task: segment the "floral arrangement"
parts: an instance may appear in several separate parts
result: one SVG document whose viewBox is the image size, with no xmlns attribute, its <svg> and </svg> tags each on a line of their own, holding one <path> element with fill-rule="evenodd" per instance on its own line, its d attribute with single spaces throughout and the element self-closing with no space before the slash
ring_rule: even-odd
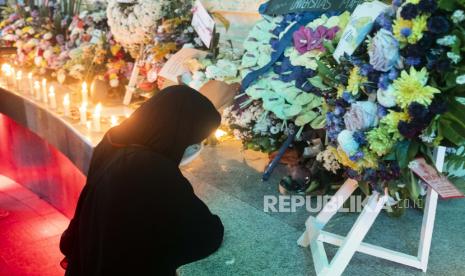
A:
<svg viewBox="0 0 465 276">
<path fill-rule="evenodd" d="M 289 133 L 289 126 L 297 131 L 297 140 L 302 141 L 301 133 L 305 130 L 320 129 L 324 127 L 325 117 L 324 102 L 317 90 L 308 80 L 316 74 L 318 60 L 327 54 L 337 43 L 341 32 L 347 23 L 349 14 L 345 13 L 339 16 L 329 16 L 324 15 L 299 28 L 292 33 L 292 40 L 283 53 L 269 69 L 246 88 L 243 94 L 239 96 L 236 105 L 226 117 L 237 136 L 247 144 L 251 141 L 259 141 L 259 144 L 251 146 L 266 152 L 274 151 Z M 241 69 L 241 75 L 244 79 L 251 73 L 268 65 L 280 44 L 280 40 L 288 30 L 303 14 L 289 14 L 291 15 L 272 17 L 266 16 L 254 26 L 244 43 L 245 53 L 242 58 Z M 240 122 L 243 112 L 254 113 L 247 110 L 251 107 L 254 111 L 258 104 L 264 111 L 259 120 Z M 263 128 L 263 122 L 277 121 L 280 128 Z M 265 131 L 256 132 L 252 129 L 262 129 Z M 276 140 L 276 136 L 282 137 Z"/>
<path fill-rule="evenodd" d="M 189 70 L 189 74 L 183 76 L 183 82 L 187 84 L 191 87 L 198 90 L 209 81 L 214 80 L 221 81 L 229 84 L 238 83 L 241 81 L 240 70 L 241 57 L 243 53 L 240 49 L 236 49 L 231 46 L 219 45 L 218 54 L 215 58 L 212 54 L 210 54 L 203 58 L 194 58 L 186 61 L 186 65 Z"/>
<path fill-rule="evenodd" d="M 162 0 L 143 0 L 125 1 L 109 0 L 107 8 L 108 25 L 109 25 L 116 41 L 120 43 L 136 57 L 138 52 L 138 46 L 139 46 L 150 40 L 151 36 L 156 29 L 160 20 L 164 17 L 164 6 L 166 6 L 168 1 Z"/>
<path fill-rule="evenodd" d="M 342 57 L 339 64 L 330 58 L 319 64 L 318 75 L 312 82 L 320 81 L 320 89 L 325 91 L 328 108 L 326 124 L 327 135 L 329 143 L 324 153 L 333 157 L 324 162 L 327 169 L 337 168 L 334 158 L 344 170 L 344 175 L 357 180 L 363 185 L 379 190 L 389 187 L 392 195 L 396 194 L 398 200 L 409 198 L 416 201 L 424 190 L 421 184 L 409 169 L 409 163 L 419 156 L 424 156 L 431 164 L 434 147 L 441 145 L 455 147 L 465 145 L 464 105 L 456 97 L 463 97 L 465 65 L 462 60 L 464 37 L 464 4 L 460 1 L 407 0 L 405 1 L 394 1 L 391 7 L 377 18 L 373 28 L 364 42 L 353 55 Z M 465 164 L 465 160 L 461 158 L 461 168 Z"/>
</svg>

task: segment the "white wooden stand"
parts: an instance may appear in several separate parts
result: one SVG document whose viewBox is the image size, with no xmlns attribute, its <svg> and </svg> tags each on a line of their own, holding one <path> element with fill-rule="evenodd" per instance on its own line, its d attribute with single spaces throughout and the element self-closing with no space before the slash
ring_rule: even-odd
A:
<svg viewBox="0 0 465 276">
<path fill-rule="evenodd" d="M 126 91 L 124 96 L 123 103 L 124 105 L 128 105 L 131 103 L 132 97 L 135 91 L 136 91 L 139 73 L 140 69 L 139 68 L 140 64 L 143 60 L 143 56 L 144 50 L 145 45 L 143 44 L 140 49 L 139 55 L 137 58 L 134 63 L 134 67 L 131 74 L 128 85 L 126 87 Z"/>
<path fill-rule="evenodd" d="M 315 269 L 318 276 L 338 276 L 342 274 L 352 258 L 356 251 L 419 269 L 426 273 L 431 244 L 438 198 L 438 193 L 432 189 L 428 188 L 418 251 L 418 255 L 414 256 L 388 249 L 382 247 L 362 242 L 371 227 L 387 201 L 388 196 L 375 192 L 369 197 L 366 205 L 346 237 L 334 234 L 323 230 L 328 221 L 333 217 L 359 185 L 355 180 L 348 179 L 344 184 L 324 207 L 323 209 L 316 217 L 310 216 L 306 222 L 306 230 L 298 241 L 299 245 L 305 247 L 310 246 L 312 253 Z M 446 147 L 439 147 L 435 152 L 435 162 L 437 170 L 441 172 L 443 168 L 446 151 Z M 329 262 L 323 243 L 329 243 L 340 247 L 333 259 Z"/>
</svg>

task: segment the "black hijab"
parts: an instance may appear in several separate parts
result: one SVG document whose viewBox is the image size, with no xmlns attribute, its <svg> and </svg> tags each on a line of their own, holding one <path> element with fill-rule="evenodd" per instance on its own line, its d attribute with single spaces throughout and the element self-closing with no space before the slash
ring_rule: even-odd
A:
<svg viewBox="0 0 465 276">
<path fill-rule="evenodd" d="M 173 161 L 179 165 L 186 148 L 191 145 L 200 142 L 208 136 L 212 131 L 218 127 L 221 121 L 221 117 L 211 102 L 205 97 L 196 91 L 186 86 L 172 86 L 164 90 L 144 104 L 127 120 L 110 131 L 110 140 L 115 145 L 128 145 L 135 144 L 147 147 Z"/>
<path fill-rule="evenodd" d="M 186 86 L 173 86 L 162 91 L 144 104 L 128 119 L 118 126 L 111 129 L 95 149 L 90 166 L 86 185 L 81 193 L 74 217 L 61 239 L 60 248 L 69 261 L 66 275 L 174 275 L 175 269 L 182 265 L 208 256 L 220 246 L 223 236 L 223 227 L 219 218 L 211 213 L 203 202 L 196 197 L 190 184 L 182 175 L 178 167 L 186 148 L 192 144 L 199 143 L 217 128 L 220 123 L 221 117 L 209 100 L 196 91 Z"/>
</svg>

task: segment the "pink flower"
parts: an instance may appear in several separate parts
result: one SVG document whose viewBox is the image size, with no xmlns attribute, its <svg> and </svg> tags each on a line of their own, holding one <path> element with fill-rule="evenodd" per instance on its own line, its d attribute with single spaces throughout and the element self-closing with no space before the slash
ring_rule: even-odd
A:
<svg viewBox="0 0 465 276">
<path fill-rule="evenodd" d="M 304 54 L 309 51 L 314 50 L 318 50 L 322 52 L 326 50 L 323 43 L 326 40 L 333 40 L 340 28 L 336 26 L 329 29 L 323 26 L 316 27 L 316 30 L 302 26 L 301 25 L 300 29 L 293 34 L 294 45 L 296 49 L 300 54 Z"/>
</svg>

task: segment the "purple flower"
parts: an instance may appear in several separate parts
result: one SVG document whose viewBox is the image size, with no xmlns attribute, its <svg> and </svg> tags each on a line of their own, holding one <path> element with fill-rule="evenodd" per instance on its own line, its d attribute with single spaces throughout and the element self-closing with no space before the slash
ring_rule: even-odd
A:
<svg viewBox="0 0 465 276">
<path fill-rule="evenodd" d="M 428 21 L 428 28 L 430 32 L 437 34 L 443 34 L 448 32 L 450 27 L 450 23 L 449 22 L 445 17 L 441 16 L 432 16 Z"/>
<path fill-rule="evenodd" d="M 337 26 L 329 29 L 323 26 L 316 27 L 316 30 L 302 26 L 301 25 L 300 29 L 293 34 L 294 45 L 296 49 L 300 54 L 304 54 L 309 51 L 314 50 L 318 50 L 322 52 L 326 50 L 323 43 L 325 39 L 332 40 L 336 35 L 339 29 Z"/>
<path fill-rule="evenodd" d="M 435 12 L 437 8 L 437 4 L 435 0 L 421 0 L 418 5 L 418 9 L 423 12 L 431 13 Z"/>
<path fill-rule="evenodd" d="M 428 109 L 423 105 L 416 102 L 412 102 L 408 108 L 408 112 L 410 116 L 414 119 L 420 119 L 428 115 Z"/>
<path fill-rule="evenodd" d="M 410 20 L 415 18 L 418 14 L 418 9 L 417 5 L 411 4 L 413 3 L 408 3 L 402 7 L 401 13 L 400 13 L 403 18 L 407 20 Z"/>
</svg>

